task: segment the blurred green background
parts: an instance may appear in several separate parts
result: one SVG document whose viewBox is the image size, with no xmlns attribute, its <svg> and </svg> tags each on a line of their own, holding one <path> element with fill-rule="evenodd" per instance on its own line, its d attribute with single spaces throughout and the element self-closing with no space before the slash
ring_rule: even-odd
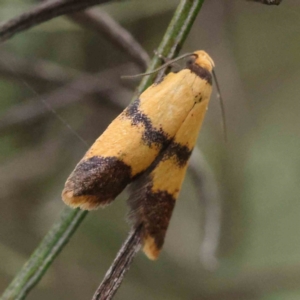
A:
<svg viewBox="0 0 300 300">
<path fill-rule="evenodd" d="M 226 105 L 228 128 L 228 143 L 224 142 L 218 101 L 215 92 L 198 142 L 216 177 L 222 197 L 222 222 L 220 246 L 218 250 L 219 268 L 212 272 L 205 269 L 199 260 L 199 249 L 203 232 L 202 223 L 203 209 L 190 175 L 186 179 L 174 212 L 163 251 L 157 262 L 148 261 L 142 253 L 138 254 L 115 299 L 178 299 L 232 300 L 236 299 L 287 300 L 300 299 L 300 117 L 300 5 L 299 0 L 284 0 L 280 6 L 267 6 L 242 0 L 206 0 L 181 53 L 204 48 L 216 62 L 216 71 Z M 4 290 L 56 219 L 64 206 L 60 198 L 65 179 L 87 149 L 56 115 L 48 113 L 13 126 L 2 126 L 0 132 L 0 290 Z M 44 107 L 37 99 L 57 88 L 59 84 L 41 82 L 18 74 L 18 59 L 23 58 L 34 63 L 38 60 L 50 61 L 64 68 L 73 79 L 81 72 L 97 72 L 126 63 L 131 59 L 98 34 L 81 28 L 65 18 L 58 18 L 18 35 L 0 47 L 0 95 L 0 121 L 12 109 L 26 103 L 38 107 Z M 127 235 L 129 227 L 125 220 L 127 211 L 124 192 L 109 208 L 90 213 L 38 286 L 30 294 L 28 299 L 90 299 Z M 173 0 L 136 1 L 103 5 L 103 9 L 128 29 L 151 55 L 157 47 L 178 3 Z M 91 145 L 110 122 L 121 110 L 119 106 L 110 104 L 112 96 L 128 104 L 132 93 L 128 87 L 119 90 L 105 90 L 59 109 L 57 113 Z M 33 2 L 1 0 L 0 5 L 0 22 L 28 9 Z M 3 65 L 7 65 L 15 76 L 8 75 Z M 119 81 L 119 73 L 112 82 Z"/>
</svg>

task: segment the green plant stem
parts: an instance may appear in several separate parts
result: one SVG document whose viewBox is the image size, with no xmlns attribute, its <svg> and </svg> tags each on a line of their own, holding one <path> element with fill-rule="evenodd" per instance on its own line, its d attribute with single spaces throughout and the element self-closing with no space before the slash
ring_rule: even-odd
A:
<svg viewBox="0 0 300 300">
<path fill-rule="evenodd" d="M 50 266 L 55 258 L 63 248 L 82 221 L 87 214 L 87 211 L 73 210 L 65 208 L 62 213 L 60 219 L 53 226 L 36 249 L 32 255 L 19 272 L 5 291 L 0 300 L 19 300 L 24 299 L 29 292 L 39 281 Z M 181 0 L 176 10 L 168 28 L 157 50 L 160 54 L 167 58 L 172 58 L 178 54 L 204 1 L 205 0 Z M 146 89 L 149 85 L 153 83 L 155 75 L 151 75 L 143 78 L 137 90 L 141 92 Z M 148 68 L 147 72 L 151 71 L 161 65 L 161 59 L 155 55 Z"/>
<path fill-rule="evenodd" d="M 15 300 L 24 299 L 28 293 L 39 281 L 67 242 L 87 214 L 87 211 L 83 211 L 78 209 L 71 209 L 66 207 L 62 212 L 59 220 L 55 223 L 39 245 L 14 279 L 2 295 L 1 300 Z"/>
<path fill-rule="evenodd" d="M 170 23 L 164 36 L 158 48 L 157 49 L 157 53 L 168 59 L 174 58 L 179 52 L 192 26 L 194 21 L 198 14 L 203 4 L 204 0 L 182 0 L 179 4 Z M 138 93 L 142 92 L 153 83 L 156 74 L 152 74 L 144 77 L 141 82 L 138 88 Z M 162 60 L 156 54 L 151 61 L 148 68 L 146 72 L 151 72 L 162 64 Z"/>
</svg>

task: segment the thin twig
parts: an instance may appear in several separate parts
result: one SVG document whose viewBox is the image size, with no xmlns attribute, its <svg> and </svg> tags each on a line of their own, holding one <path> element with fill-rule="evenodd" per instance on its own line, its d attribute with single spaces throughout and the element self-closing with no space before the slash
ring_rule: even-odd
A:
<svg viewBox="0 0 300 300">
<path fill-rule="evenodd" d="M 94 295 L 92 300 L 110 300 L 115 294 L 117 290 L 121 284 L 126 272 L 128 271 L 133 260 L 136 254 L 141 248 L 141 230 L 142 226 L 139 227 L 131 231 L 127 239 L 122 246 L 111 266 L 107 272 L 103 280 Z"/>
<path fill-rule="evenodd" d="M 195 19 L 203 4 L 204 0 L 181 0 L 165 34 L 162 41 L 157 49 L 157 53 L 158 53 L 167 59 L 171 59 L 175 57 L 179 52 L 188 34 Z M 164 73 L 162 70 L 162 73 L 149 75 L 144 77 L 141 82 L 137 90 L 138 95 L 139 94 L 153 83 L 155 78 L 159 77 Z M 161 58 L 156 54 L 151 61 L 147 70 L 146 73 L 150 72 L 159 67 L 162 63 Z"/>
<path fill-rule="evenodd" d="M 255 2 L 259 2 L 263 4 L 270 5 L 278 5 L 283 1 L 281 0 L 246 0 L 248 1 Z"/>
<path fill-rule="evenodd" d="M 181 0 L 175 12 L 161 43 L 158 48 L 158 52 L 170 58 L 177 55 L 189 32 L 194 21 L 203 4 L 204 0 Z M 130 263 L 128 263 L 122 274 L 119 272 L 113 272 L 108 271 L 109 276 L 106 275 L 104 280 L 98 288 L 92 300 L 109 300 L 114 295 L 121 284 L 126 271 L 129 270 Z M 154 56 L 147 71 L 150 72 L 157 68 L 161 64 L 161 60 L 156 56 Z M 154 81 L 154 75 L 151 79 L 147 78 L 146 80 L 142 80 L 138 88 L 138 91 L 142 91 L 146 89 L 148 85 Z M 129 262 L 131 263 L 136 252 L 134 250 Z M 118 284 L 114 286 L 114 282 L 118 282 Z M 114 268 L 114 263 L 110 269 Z M 131 233 L 127 241 L 130 239 Z M 118 255 L 116 259 L 118 261 Z"/>
<path fill-rule="evenodd" d="M 195 147 L 190 160 L 189 169 L 193 177 L 199 196 L 200 202 L 204 207 L 203 230 L 203 237 L 200 249 L 200 258 L 205 268 L 209 270 L 215 270 L 218 266 L 218 261 L 216 253 L 220 242 L 221 220 L 221 200 L 218 186 L 211 169 L 209 165 L 206 161 L 202 153 L 198 147 Z"/>
<path fill-rule="evenodd" d="M 29 292 L 38 282 L 52 263 L 52 262 L 69 240 L 86 215 L 87 215 L 87 211 L 82 211 L 78 209 L 74 210 L 67 207 L 62 211 L 60 218 L 45 236 L 30 258 L 6 290 L 0 299 L 3 300 L 21 300 L 25 298 Z"/>
<path fill-rule="evenodd" d="M 113 19 L 106 13 L 98 9 L 86 11 L 84 12 L 80 12 L 69 15 L 69 18 L 79 24 L 92 29 L 100 33 L 116 46 L 118 48 L 122 50 L 130 56 L 142 69 L 146 69 L 150 60 L 147 53 L 136 40 L 131 34 L 131 33 L 121 26 Z"/>
<path fill-rule="evenodd" d="M 39 95 L 34 99 L 23 104 L 20 104 L 11 108 L 0 117 L 0 133 L 9 130 L 13 129 L 17 126 L 24 125 L 25 122 L 36 120 L 46 114 L 49 114 L 54 111 L 86 99 L 87 96 L 108 91 L 111 93 L 111 103 L 121 109 L 124 109 L 124 104 L 114 97 L 114 94 L 119 95 L 121 87 L 119 81 L 120 74 L 126 72 L 130 69 L 134 69 L 132 64 L 121 65 L 98 73 L 94 75 L 85 74 L 65 86 L 45 95 Z M 47 102 L 47 106 L 42 104 Z M 47 109 L 51 106 L 51 110 Z"/>
<path fill-rule="evenodd" d="M 0 56 L 0 76 L 8 78 L 14 80 L 19 81 L 20 79 L 25 80 L 28 82 L 34 82 L 43 83 L 57 85 L 62 85 L 73 80 L 77 76 L 83 73 L 73 69 L 69 68 L 60 66 L 54 63 L 44 60 L 35 58 L 34 60 L 30 60 L 18 57 L 10 53 L 1 51 Z"/>
<path fill-rule="evenodd" d="M 7 40 L 17 33 L 25 30 L 59 16 L 67 14 L 76 12 L 93 6 L 111 1 L 112 0 L 48 0 L 38 5 L 34 6 L 31 10 L 16 17 L 0 25 L 0 42 L 3 42 Z"/>
</svg>

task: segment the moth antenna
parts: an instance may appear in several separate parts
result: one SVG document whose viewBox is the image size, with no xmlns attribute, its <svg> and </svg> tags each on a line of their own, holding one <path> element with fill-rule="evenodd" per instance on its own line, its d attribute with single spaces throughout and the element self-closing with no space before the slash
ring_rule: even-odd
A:
<svg viewBox="0 0 300 300">
<path fill-rule="evenodd" d="M 221 110 L 222 120 L 222 125 L 224 137 L 225 142 L 227 142 L 227 130 L 226 119 L 226 115 L 224 101 L 221 95 L 220 87 L 218 83 L 217 77 L 214 69 L 213 68 L 212 73 L 216 85 L 217 93 L 217 97 L 219 101 Z"/>
<path fill-rule="evenodd" d="M 129 75 L 121 76 L 122 79 L 128 79 L 135 78 L 139 77 L 153 74 L 161 70 L 177 61 L 189 56 L 198 56 L 194 53 L 187 53 L 178 57 L 167 62 L 160 67 L 150 72 L 142 73 L 134 75 Z"/>
</svg>

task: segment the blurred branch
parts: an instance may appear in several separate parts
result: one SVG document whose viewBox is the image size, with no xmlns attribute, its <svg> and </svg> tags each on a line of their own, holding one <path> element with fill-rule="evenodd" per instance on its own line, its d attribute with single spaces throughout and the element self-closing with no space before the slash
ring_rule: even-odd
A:
<svg viewBox="0 0 300 300">
<path fill-rule="evenodd" d="M 0 117 L 0 133 L 12 129 L 16 126 L 24 125 L 25 122 L 35 120 L 46 114 L 49 114 L 56 110 L 86 99 L 86 96 L 107 91 L 111 92 L 111 103 L 122 109 L 126 106 L 113 95 L 120 95 L 120 89 L 122 89 L 118 80 L 120 74 L 123 74 L 132 68 L 134 69 L 132 64 L 124 65 L 100 72 L 94 75 L 85 74 L 70 83 L 69 84 L 46 95 L 39 95 L 34 99 L 28 103 L 21 104 L 11 108 Z"/>
<path fill-rule="evenodd" d="M 115 259 L 113 263 L 107 272 L 102 282 L 91 300 L 108 300 L 112 298 L 116 292 L 122 281 L 126 273 L 129 269 L 134 257 L 141 247 L 141 238 L 140 234 L 141 230 L 141 226 L 134 231 L 131 231 L 127 239 L 121 248 Z"/>
<path fill-rule="evenodd" d="M 62 219 L 53 225 L 49 232 L 35 251 L 33 255 L 24 266 L 4 293 L 1 300 L 24 299 L 28 293 L 38 282 L 49 267 L 62 248 L 67 242 L 76 228 L 81 222 L 87 213 L 86 211 L 72 210 L 65 208 Z M 179 51 L 186 38 L 197 15 L 200 10 L 204 0 L 181 0 L 176 10 L 169 26 L 158 49 L 159 53 L 169 58 L 175 56 Z M 119 279 L 114 277 L 115 272 L 110 276 L 106 277 L 105 285 L 112 286 L 114 281 L 118 280 L 118 286 L 114 289 L 114 293 L 121 283 L 123 277 Z M 154 80 L 154 75 L 142 81 L 138 89 L 140 92 L 146 89 Z M 159 58 L 155 56 L 151 62 L 148 71 L 153 70 L 162 63 Z M 130 255 L 124 252 L 124 260 L 132 261 L 134 254 Z M 139 237 L 139 227 L 132 233 L 135 237 Z M 117 276 L 124 275 L 130 264 L 129 263 L 123 273 Z M 102 285 L 98 288 L 102 290 Z"/>
<path fill-rule="evenodd" d="M 0 42 L 3 42 L 7 40 L 17 33 L 33 27 L 56 17 L 75 12 L 86 9 L 93 6 L 111 1 L 109 0 L 48 0 L 38 5 L 37 5 L 27 12 L 20 15 L 0 25 Z"/>
<path fill-rule="evenodd" d="M 212 171 L 199 148 L 195 147 L 190 160 L 189 169 L 191 171 L 199 196 L 200 202 L 204 207 L 203 238 L 200 250 L 200 258 L 205 268 L 209 270 L 215 270 L 218 266 L 218 261 L 216 253 L 220 242 L 221 220 L 221 202 L 218 185 L 217 184 Z"/>
<path fill-rule="evenodd" d="M 0 76 L 6 77 L 13 80 L 20 81 L 20 79 L 28 81 L 36 82 L 49 83 L 57 85 L 62 85 L 72 80 L 77 76 L 82 73 L 73 69 L 65 67 L 60 66 L 51 62 L 35 58 L 33 61 L 22 58 L 16 56 L 6 52 L 0 52 Z"/>
<path fill-rule="evenodd" d="M 79 24 L 91 29 L 95 30 L 103 35 L 118 48 L 119 48 L 129 55 L 142 69 L 146 69 L 150 59 L 147 53 L 128 31 L 120 25 L 106 13 L 102 11 L 98 10 L 91 10 L 84 12 L 80 12 L 69 15 L 69 18 Z"/>
<path fill-rule="evenodd" d="M 255 2 L 259 2 L 263 4 L 270 5 L 278 5 L 283 1 L 281 0 L 246 0 L 248 1 Z"/>
</svg>

